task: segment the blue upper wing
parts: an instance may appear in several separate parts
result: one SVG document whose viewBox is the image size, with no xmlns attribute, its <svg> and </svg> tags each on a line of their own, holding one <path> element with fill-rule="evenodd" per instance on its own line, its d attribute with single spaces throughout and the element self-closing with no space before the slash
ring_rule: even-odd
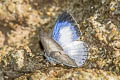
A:
<svg viewBox="0 0 120 80">
<path fill-rule="evenodd" d="M 79 28 L 77 25 L 77 24 L 73 18 L 69 13 L 65 12 L 63 12 L 58 18 L 54 27 L 52 37 L 54 40 L 60 44 L 63 44 L 67 42 L 69 43 L 68 40 L 74 41 L 78 39 L 80 36 L 79 37 L 80 33 Z M 62 42 L 60 42 L 61 39 L 59 38 L 62 38 L 67 39 Z"/>
</svg>

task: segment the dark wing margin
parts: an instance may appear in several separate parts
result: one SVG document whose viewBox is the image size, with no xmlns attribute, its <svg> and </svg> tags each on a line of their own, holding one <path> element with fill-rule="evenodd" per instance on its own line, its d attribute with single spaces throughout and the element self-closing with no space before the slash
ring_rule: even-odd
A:
<svg viewBox="0 0 120 80">
<path fill-rule="evenodd" d="M 80 35 L 80 30 L 79 26 L 74 18 L 71 14 L 66 11 L 62 12 L 62 13 L 58 18 L 56 22 L 57 25 L 57 22 L 66 22 L 66 21 L 72 24 L 77 32 L 79 37 Z"/>
</svg>

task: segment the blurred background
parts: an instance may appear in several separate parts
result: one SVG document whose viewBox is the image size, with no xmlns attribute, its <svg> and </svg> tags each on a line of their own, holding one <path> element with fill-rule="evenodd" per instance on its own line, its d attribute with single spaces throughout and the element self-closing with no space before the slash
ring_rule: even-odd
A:
<svg viewBox="0 0 120 80">
<path fill-rule="evenodd" d="M 62 80 L 102 80 L 119 80 L 120 78 L 120 0 L 0 0 L 0 80 L 57 80 L 55 79 Z M 86 42 L 89 46 L 89 52 L 88 59 L 84 65 L 80 68 L 69 68 L 65 66 L 57 65 L 53 65 L 48 62 L 44 59 L 43 54 L 40 48 L 39 43 L 39 32 L 40 28 L 42 28 L 47 32 L 51 32 L 56 22 L 56 20 L 60 13 L 64 12 L 62 11 L 67 11 L 72 14 L 75 19 L 78 23 L 82 34 L 80 39 Z"/>
</svg>

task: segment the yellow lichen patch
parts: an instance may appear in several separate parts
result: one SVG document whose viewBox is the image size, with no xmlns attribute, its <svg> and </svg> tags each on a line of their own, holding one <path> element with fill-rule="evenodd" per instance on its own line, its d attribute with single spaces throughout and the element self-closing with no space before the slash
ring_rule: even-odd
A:
<svg viewBox="0 0 120 80">
<path fill-rule="evenodd" d="M 49 11 L 45 13 L 49 16 L 55 16 L 55 15 L 54 11 L 55 13 L 58 9 L 59 11 L 59 8 L 54 6 L 53 6 L 47 10 Z"/>
<path fill-rule="evenodd" d="M 115 50 L 114 52 L 113 50 L 114 57 L 119 57 L 120 55 L 120 50 Z M 118 64 L 118 63 L 117 62 L 117 64 Z"/>
<path fill-rule="evenodd" d="M 115 28 L 113 28 L 109 35 L 108 39 L 110 40 L 114 38 L 114 36 L 118 35 L 118 30 Z"/>
<path fill-rule="evenodd" d="M 110 5 L 110 9 L 111 11 L 115 11 L 115 7 L 116 3 L 115 1 L 111 1 Z"/>
<path fill-rule="evenodd" d="M 0 47 L 3 47 L 5 39 L 5 35 L 0 31 Z"/>
<path fill-rule="evenodd" d="M 15 5 L 16 4 L 12 3 L 8 5 L 8 9 L 11 13 L 15 13 Z"/>
</svg>

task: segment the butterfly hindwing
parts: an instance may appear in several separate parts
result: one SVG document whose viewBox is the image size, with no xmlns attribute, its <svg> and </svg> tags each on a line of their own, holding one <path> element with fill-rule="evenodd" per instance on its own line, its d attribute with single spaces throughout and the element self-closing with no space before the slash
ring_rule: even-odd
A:
<svg viewBox="0 0 120 80">
<path fill-rule="evenodd" d="M 87 59 L 88 53 L 88 47 L 86 43 L 82 41 L 73 41 L 71 44 L 67 45 L 64 49 L 65 53 L 69 53 L 68 54 L 74 61 L 75 59 L 75 61 L 78 66 L 79 67 L 83 65 Z"/>
</svg>

